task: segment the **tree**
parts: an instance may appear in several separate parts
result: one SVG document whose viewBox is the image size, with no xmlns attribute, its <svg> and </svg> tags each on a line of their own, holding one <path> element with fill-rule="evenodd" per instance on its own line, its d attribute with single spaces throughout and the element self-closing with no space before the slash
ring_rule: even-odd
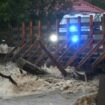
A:
<svg viewBox="0 0 105 105">
<path fill-rule="evenodd" d="M 67 13 L 68 11 L 69 13 L 72 6 L 72 2 L 69 0 L 37 0 L 39 1 L 31 0 L 33 1 L 32 5 L 32 6 L 29 6 L 34 8 L 30 8 L 34 10 L 30 10 L 34 12 L 29 12 L 35 14 L 31 16 L 36 16 L 38 20 L 39 19 L 42 20 L 42 21 L 47 18 L 47 20 L 53 21 L 52 22 L 52 24 L 54 19 L 54 22 L 56 18 L 57 18 L 61 19 L 63 15 Z M 34 3 L 35 5 L 33 7 L 33 5 Z"/>
<path fill-rule="evenodd" d="M 66 12 L 69 10 L 70 10 L 71 6 L 72 3 L 68 0 L 3 0 L 1 1 L 0 2 L 0 25 L 3 26 L 8 26 L 8 24 L 16 25 L 18 22 L 18 24 L 22 22 L 23 18 L 24 19 L 28 21 L 30 17 L 31 18 L 38 20 L 38 19 L 43 20 L 47 18 L 51 20 L 51 21 L 55 19 L 56 18 L 61 18 L 64 14 Z"/>
<path fill-rule="evenodd" d="M 89 2 L 94 5 L 99 7 L 103 9 L 105 9 L 105 1 L 95 0 L 90 0 Z"/>
<path fill-rule="evenodd" d="M 26 13 L 26 9 L 30 6 L 28 6 L 29 0 L 1 0 L 0 3 L 0 26 L 4 28 L 6 26 L 8 26 L 8 24 L 14 24 L 15 23 L 16 24 L 20 21 L 22 20 Z"/>
</svg>

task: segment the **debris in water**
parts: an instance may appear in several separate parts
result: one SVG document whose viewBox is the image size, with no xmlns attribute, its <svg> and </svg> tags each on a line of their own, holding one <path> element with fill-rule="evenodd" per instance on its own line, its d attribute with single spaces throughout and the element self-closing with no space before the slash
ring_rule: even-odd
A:
<svg viewBox="0 0 105 105">
<path fill-rule="evenodd" d="M 35 94 L 39 94 L 54 91 L 61 91 L 62 94 L 76 94 L 81 93 L 87 97 L 82 99 L 80 98 L 78 99 L 76 104 L 75 105 L 84 105 L 86 104 L 82 104 L 82 101 L 83 103 L 87 103 L 86 105 L 94 105 L 96 104 L 88 104 L 88 102 L 89 99 L 91 103 L 92 102 L 95 100 L 94 99 L 93 97 L 93 101 L 91 101 L 87 95 L 88 94 L 92 94 L 97 93 L 98 89 L 99 82 L 98 78 L 96 78 L 92 80 L 87 82 L 73 79 L 74 78 L 70 77 L 67 79 L 63 79 L 60 72 L 58 71 L 56 67 L 52 67 L 50 68 L 44 67 L 44 71 L 45 69 L 50 75 L 37 76 L 29 75 L 25 72 L 22 74 L 21 74 L 19 69 L 16 64 L 10 62 L 5 65 L 0 65 L 0 72 L 6 75 L 11 75 L 14 80 L 16 81 L 17 85 L 17 87 L 13 85 L 10 81 L 5 79 L 1 77 L 0 78 L 0 97 L 8 97 L 21 96 Z M 69 68 L 71 69 L 67 69 L 67 72 L 72 72 L 74 68 Z M 81 104 L 77 104 L 78 102 Z M 84 101 L 86 99 L 87 101 Z"/>
</svg>

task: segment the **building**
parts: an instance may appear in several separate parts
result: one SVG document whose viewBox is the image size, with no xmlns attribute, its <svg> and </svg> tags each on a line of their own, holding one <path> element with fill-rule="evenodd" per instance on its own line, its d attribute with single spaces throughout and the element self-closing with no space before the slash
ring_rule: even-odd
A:
<svg viewBox="0 0 105 105">
<path fill-rule="evenodd" d="M 74 35 L 77 35 L 77 37 L 78 37 L 82 40 L 86 40 L 91 37 L 92 37 L 96 40 L 99 40 L 103 38 L 102 35 L 99 34 L 102 34 L 102 23 L 101 25 L 102 21 L 101 22 L 102 18 L 102 17 L 105 12 L 105 10 L 104 10 L 89 3 L 83 0 L 72 0 L 73 5 L 72 8 L 71 12 L 68 14 L 64 15 L 60 23 L 60 26 L 59 31 L 60 37 L 58 37 L 62 40 L 66 39 L 68 37 L 64 37 L 68 34 L 71 34 L 72 36 L 73 32 L 70 32 L 72 33 L 69 32 L 74 30 Z M 81 35 L 78 36 L 78 34 L 79 34 Z M 79 33 L 78 31 L 79 29 Z"/>
</svg>

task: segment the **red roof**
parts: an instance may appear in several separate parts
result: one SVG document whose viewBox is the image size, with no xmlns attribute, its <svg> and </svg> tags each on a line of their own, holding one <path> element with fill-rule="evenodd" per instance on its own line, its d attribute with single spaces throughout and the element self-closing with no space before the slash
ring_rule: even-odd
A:
<svg viewBox="0 0 105 105">
<path fill-rule="evenodd" d="M 73 11 L 82 12 L 86 12 L 99 13 L 104 13 L 105 11 L 105 10 L 102 9 L 91 4 L 85 1 L 81 0 L 72 0 L 73 2 Z"/>
</svg>

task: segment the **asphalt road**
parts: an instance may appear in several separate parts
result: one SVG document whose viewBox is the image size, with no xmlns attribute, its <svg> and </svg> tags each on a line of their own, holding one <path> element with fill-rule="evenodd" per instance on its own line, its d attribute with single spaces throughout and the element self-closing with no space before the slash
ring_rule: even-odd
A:
<svg viewBox="0 0 105 105">
<path fill-rule="evenodd" d="M 34 95 L 30 96 L 20 97 L 8 99 L 1 99 L 0 101 L 0 105 L 73 105 L 74 101 L 82 94 L 78 93 L 80 94 L 62 94 L 59 92 L 50 92 L 52 93 L 48 93 L 39 95 Z"/>
</svg>

